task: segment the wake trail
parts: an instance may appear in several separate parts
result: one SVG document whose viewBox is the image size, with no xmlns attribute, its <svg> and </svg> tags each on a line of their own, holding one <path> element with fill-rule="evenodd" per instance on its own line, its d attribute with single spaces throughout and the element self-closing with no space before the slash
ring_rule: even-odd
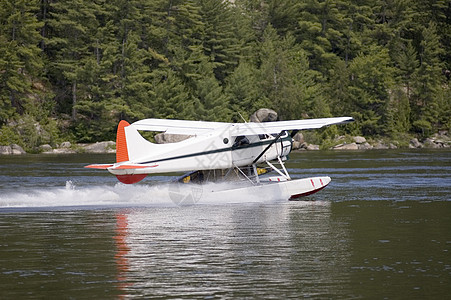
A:
<svg viewBox="0 0 451 300">
<path fill-rule="evenodd" d="M 64 187 L 33 188 L 26 191 L 21 191 L 7 192 L 0 195 L 0 209 L 5 208 L 73 207 L 94 207 L 98 208 L 119 207 L 169 207 L 200 204 L 213 204 L 250 203 L 260 203 L 277 201 L 279 197 L 264 195 L 259 195 L 243 192 L 237 197 L 228 193 L 223 193 L 219 196 L 215 191 L 224 191 L 231 190 L 236 186 L 231 183 L 225 183 L 201 185 L 193 185 L 174 183 L 165 183 L 150 185 L 125 185 L 119 183 L 113 186 L 102 185 L 92 186 L 82 186 L 78 187 L 69 180 Z"/>
</svg>

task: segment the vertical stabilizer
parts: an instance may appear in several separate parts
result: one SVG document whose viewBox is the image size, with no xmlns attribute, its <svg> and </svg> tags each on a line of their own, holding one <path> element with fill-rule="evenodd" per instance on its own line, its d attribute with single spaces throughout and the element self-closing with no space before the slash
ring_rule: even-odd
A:
<svg viewBox="0 0 451 300">
<path fill-rule="evenodd" d="M 125 120 L 121 120 L 119 124 L 117 129 L 116 144 L 116 163 L 128 161 L 130 160 L 129 155 L 125 130 L 126 126 L 127 127 L 131 125 Z M 121 182 L 127 184 L 132 184 L 140 181 L 146 177 L 146 174 L 128 174 L 126 175 L 116 175 L 117 179 Z"/>
<path fill-rule="evenodd" d="M 125 127 L 129 126 L 130 125 L 127 121 L 123 120 L 121 120 L 119 124 L 117 129 L 116 144 L 116 162 L 130 161 L 129 160 L 129 158 L 127 144 L 125 132 Z"/>
</svg>

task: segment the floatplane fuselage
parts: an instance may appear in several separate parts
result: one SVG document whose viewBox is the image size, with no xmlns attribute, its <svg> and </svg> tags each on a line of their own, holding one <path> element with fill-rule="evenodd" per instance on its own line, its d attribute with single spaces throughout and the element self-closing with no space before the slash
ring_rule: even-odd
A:
<svg viewBox="0 0 451 300">
<path fill-rule="evenodd" d="M 149 174 L 181 172 L 236 169 L 251 182 L 261 185 L 257 164 L 267 164 L 279 175 L 275 177 L 269 177 L 268 181 L 277 182 L 287 182 L 291 181 L 288 185 L 294 188 L 292 196 L 300 196 L 310 194 L 323 188 L 330 182 L 330 177 L 320 177 L 304 180 L 309 186 L 296 189 L 296 180 L 292 181 L 283 163 L 292 149 L 292 136 L 287 132 L 307 129 L 311 129 L 354 121 L 351 117 L 331 118 L 273 122 L 267 123 L 229 123 L 155 119 L 146 119 L 130 124 L 124 120 L 118 124 L 116 143 L 116 163 L 110 164 L 96 164 L 87 166 L 87 168 L 104 169 L 117 176 L 120 181 L 127 184 L 135 183 L 143 179 Z M 144 138 L 139 131 L 157 131 L 175 134 L 184 134 L 192 136 L 180 142 L 167 144 L 154 144 Z M 275 167 L 272 161 L 276 161 L 280 164 L 281 169 Z M 245 168 L 252 171 L 243 172 Z M 298 186 L 304 185 L 298 182 Z M 251 180 L 249 174 L 253 175 Z"/>
</svg>

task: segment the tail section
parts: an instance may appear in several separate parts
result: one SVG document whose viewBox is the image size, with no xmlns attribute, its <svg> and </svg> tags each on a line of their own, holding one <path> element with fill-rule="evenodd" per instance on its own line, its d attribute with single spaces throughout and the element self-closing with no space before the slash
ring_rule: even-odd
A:
<svg viewBox="0 0 451 300">
<path fill-rule="evenodd" d="M 121 120 L 119 124 L 117 129 L 116 144 L 116 162 L 118 162 L 129 161 L 129 157 L 128 153 L 126 137 L 125 131 L 125 127 L 129 126 L 130 125 L 127 121 L 123 120 Z"/>
<path fill-rule="evenodd" d="M 131 126 L 126 120 L 121 120 L 119 124 L 117 129 L 116 144 L 116 163 L 128 161 L 131 159 L 129 153 L 129 147 L 130 137 L 134 140 L 138 138 L 139 139 L 136 135 L 137 135 L 144 140 L 139 134 L 136 129 L 132 129 L 129 135 L 131 136 L 127 139 L 126 127 Z M 142 180 L 146 177 L 146 174 L 128 174 L 124 175 L 116 175 L 117 179 L 121 182 L 125 184 L 131 184 L 136 183 Z"/>
</svg>

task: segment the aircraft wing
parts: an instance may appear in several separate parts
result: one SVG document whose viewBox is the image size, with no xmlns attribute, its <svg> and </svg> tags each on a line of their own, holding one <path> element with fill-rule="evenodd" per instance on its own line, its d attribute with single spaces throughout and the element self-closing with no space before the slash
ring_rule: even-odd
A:
<svg viewBox="0 0 451 300">
<path fill-rule="evenodd" d="M 233 132 L 234 136 L 245 135 L 270 134 L 278 133 L 284 130 L 296 130 L 317 129 L 326 126 L 337 124 L 342 124 L 352 122 L 355 120 L 351 117 L 337 117 L 333 118 L 329 118 L 309 119 L 300 120 L 282 121 L 259 123 L 243 123 L 235 124 Z"/>
<path fill-rule="evenodd" d="M 185 120 L 163 119 L 143 119 L 132 124 L 137 130 L 165 132 L 171 134 L 178 134 L 193 135 L 206 133 L 221 127 L 228 125 L 230 123 L 217 122 L 195 121 Z"/>
<path fill-rule="evenodd" d="M 236 136 L 245 135 L 253 135 L 278 133 L 284 130 L 298 130 L 315 129 L 336 124 L 342 124 L 354 121 L 353 117 L 338 117 L 334 118 L 327 118 L 311 119 L 284 121 L 280 121 L 260 123 L 236 123 L 214 122 L 182 120 L 166 119 L 143 119 L 132 124 L 137 130 L 166 132 L 172 134 L 179 134 L 194 135 L 206 133 L 210 131 L 215 130 L 228 125 L 232 125 L 232 135 Z"/>
</svg>

